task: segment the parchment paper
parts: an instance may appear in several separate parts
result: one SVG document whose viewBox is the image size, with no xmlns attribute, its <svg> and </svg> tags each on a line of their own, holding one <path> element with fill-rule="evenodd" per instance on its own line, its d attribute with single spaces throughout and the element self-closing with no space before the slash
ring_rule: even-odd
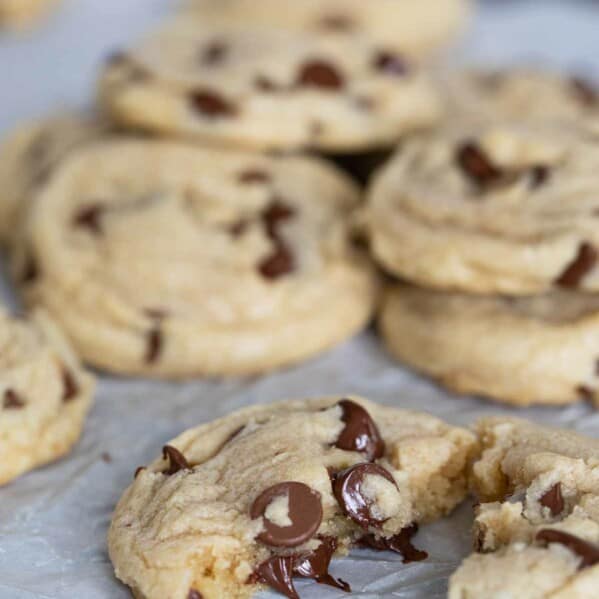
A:
<svg viewBox="0 0 599 599">
<path fill-rule="evenodd" d="M 331 352 L 299 367 L 251 381 L 162 383 L 101 377 L 96 402 L 79 445 L 69 458 L 27 475 L 0 490 L 0 599 L 49 598 L 126 599 L 130 593 L 114 579 L 104 540 L 113 507 L 132 477 L 135 468 L 156 457 L 162 445 L 181 431 L 251 403 L 315 395 L 356 393 L 392 405 L 429 411 L 453 423 L 468 425 L 486 413 L 515 414 L 541 422 L 572 428 L 599 437 L 599 414 L 582 404 L 561 409 L 533 409 L 516 411 L 483 400 L 452 396 L 395 364 L 385 353 L 371 330 Z M 107 52 L 141 32 L 169 10 L 169 0 L 71 0 L 40 30 L 21 36 L 0 35 L 1 110 L 0 133 L 22 119 L 42 114 L 54 108 L 90 102 L 98 62 Z M 463 49 L 453 60 L 481 63 L 512 63 L 525 60 L 570 67 L 599 68 L 599 9 L 591 3 L 536 1 L 519 3 L 506 1 L 485 4 Z M 448 576 L 470 549 L 471 501 L 466 501 L 451 518 L 423 528 L 415 542 L 431 554 L 425 562 L 403 565 L 399 556 L 362 550 L 334 563 L 333 574 L 351 582 L 355 596 L 431 599 L 445 597 Z M 349 597 L 339 591 L 300 580 L 296 585 L 303 599 Z M 6 300 L 12 296 L 5 278 L 0 275 L 0 293 Z M 274 594 L 264 593 L 261 598 L 275 598 Z"/>
</svg>

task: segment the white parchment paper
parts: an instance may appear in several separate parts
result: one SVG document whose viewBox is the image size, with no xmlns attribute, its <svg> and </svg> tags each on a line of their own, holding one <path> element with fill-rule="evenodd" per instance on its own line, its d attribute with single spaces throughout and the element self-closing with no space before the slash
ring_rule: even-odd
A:
<svg viewBox="0 0 599 599">
<path fill-rule="evenodd" d="M 114 578 L 106 550 L 105 537 L 113 506 L 131 480 L 136 467 L 154 458 L 164 443 L 184 430 L 251 403 L 315 395 L 357 393 L 390 405 L 425 410 L 457 424 L 468 425 L 486 413 L 518 414 L 536 421 L 569 427 L 599 437 L 599 415 L 583 404 L 560 409 L 533 409 L 517 411 L 478 399 L 452 396 L 395 364 L 381 347 L 372 330 L 322 357 L 293 369 L 253 381 L 162 383 L 101 377 L 95 405 L 80 443 L 68 459 L 29 474 L 0 490 L 0 599 L 52 598 L 125 599 L 131 595 Z M 0 34 L 0 133 L 23 119 L 45 114 L 48 110 L 90 102 L 99 59 L 148 27 L 171 9 L 169 0 L 70 0 L 40 30 L 19 36 Z M 575 0 L 514 2 L 506 0 L 485 4 L 457 60 L 486 64 L 535 62 L 599 72 L 599 7 Z M 445 597 L 448 577 L 470 548 L 471 501 L 464 503 L 451 518 L 423 528 L 415 543 L 430 553 L 429 560 L 404 566 L 397 555 L 361 550 L 333 564 L 333 574 L 351 582 L 354 596 L 432 599 Z M 300 580 L 296 585 L 303 599 L 349 597 L 342 592 Z M 0 275 L 0 297 L 13 298 L 5 276 Z M 261 597 L 275 598 L 275 594 L 265 593 Z"/>
</svg>

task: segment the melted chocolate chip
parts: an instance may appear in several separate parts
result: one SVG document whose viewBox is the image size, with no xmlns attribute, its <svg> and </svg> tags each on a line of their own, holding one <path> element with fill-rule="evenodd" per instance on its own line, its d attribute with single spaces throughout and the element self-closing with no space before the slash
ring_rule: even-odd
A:
<svg viewBox="0 0 599 599">
<path fill-rule="evenodd" d="M 8 389 L 4 391 L 3 402 L 3 409 L 18 410 L 24 408 L 26 404 L 22 398 L 17 392 L 12 389 Z"/>
<path fill-rule="evenodd" d="M 257 169 L 250 169 L 243 171 L 238 175 L 237 179 L 239 183 L 246 184 L 265 184 L 271 182 L 271 177 L 269 173 L 263 170 L 255 168 Z"/>
<path fill-rule="evenodd" d="M 346 424 L 334 445 L 339 449 L 363 453 L 365 457 L 369 462 L 384 456 L 385 445 L 377 427 L 367 411 L 363 407 L 356 403 L 347 399 L 343 399 L 338 404 L 342 409 L 342 413 L 341 420 Z"/>
<path fill-rule="evenodd" d="M 547 507 L 550 511 L 551 515 L 555 517 L 559 515 L 563 512 L 565 505 L 561 489 L 561 483 L 558 482 L 551 487 L 539 500 L 539 502 L 543 507 Z"/>
<path fill-rule="evenodd" d="M 341 579 L 337 579 L 330 575 L 328 571 L 332 557 L 336 550 L 338 545 L 337 540 L 333 537 L 320 537 L 321 543 L 317 549 L 306 555 L 299 556 L 295 559 L 294 564 L 293 571 L 297 576 L 314 579 L 317 583 L 329 585 L 347 592 L 351 591 L 350 585 Z"/>
<path fill-rule="evenodd" d="M 274 280 L 289 274 L 295 270 L 295 259 L 291 251 L 283 243 L 278 243 L 273 252 L 261 261 L 258 266 L 258 270 L 264 278 Z"/>
<path fill-rule="evenodd" d="M 531 181 L 531 187 L 533 190 L 538 188 L 544 185 L 548 181 L 550 174 L 550 168 L 542 165 L 537 165 L 531 169 L 530 173 Z"/>
<path fill-rule="evenodd" d="M 418 532 L 418 528 L 417 524 L 413 524 L 404 528 L 396 535 L 390 538 L 377 537 L 372 534 L 366 535 L 359 539 L 358 543 L 363 546 L 379 550 L 390 550 L 402 555 L 402 559 L 403 563 L 407 563 L 421 561 L 428 557 L 427 553 L 414 547 L 411 541 L 412 537 Z"/>
<path fill-rule="evenodd" d="M 145 358 L 145 362 L 149 364 L 155 363 L 158 359 L 162 351 L 163 339 L 163 335 L 161 329 L 156 327 L 148 331 L 146 335 L 146 342 L 147 344 Z"/>
<path fill-rule="evenodd" d="M 577 288 L 587 274 L 595 267 L 598 257 L 597 251 L 590 243 L 584 242 L 579 245 L 578 253 L 575 258 L 566 268 L 560 276 L 556 279 L 555 284 L 561 287 L 570 288 Z"/>
<path fill-rule="evenodd" d="M 576 97 L 582 105 L 588 108 L 595 108 L 599 103 L 599 93 L 589 81 L 579 77 L 575 77 L 570 80 L 571 89 Z"/>
<path fill-rule="evenodd" d="M 295 210 L 279 198 L 275 197 L 261 214 L 261 218 L 268 237 L 272 240 L 280 240 L 280 235 L 278 229 L 281 224 L 295 216 Z"/>
<path fill-rule="evenodd" d="M 294 587 L 292 579 L 294 556 L 273 556 L 257 566 L 248 581 L 251 584 L 260 583 L 265 584 L 290 599 L 300 599 Z"/>
<path fill-rule="evenodd" d="M 387 480 L 397 488 L 394 478 L 386 469 L 379 465 L 371 463 L 361 463 L 335 474 L 332 482 L 333 486 L 333 492 L 344 514 L 364 529 L 380 526 L 386 521 L 375 516 L 372 509 L 372 500 L 363 493 L 362 486 L 367 476 L 378 476 Z"/>
<path fill-rule="evenodd" d="M 480 186 L 486 186 L 496 182 L 502 177 L 502 171 L 493 165 L 482 149 L 475 142 L 466 142 L 459 147 L 456 154 L 456 161 L 458 165 L 467 176 L 475 183 Z"/>
<path fill-rule="evenodd" d="M 226 59 L 229 48 L 223 41 L 214 41 L 201 51 L 201 63 L 208 66 L 214 66 L 220 64 Z"/>
<path fill-rule="evenodd" d="M 34 257 L 30 252 L 26 257 L 24 266 L 23 270 L 21 274 L 21 282 L 24 284 L 31 284 L 38 278 L 40 273 L 37 261 Z"/>
<path fill-rule="evenodd" d="M 72 222 L 73 226 L 87 229 L 91 233 L 95 235 L 101 235 L 103 232 L 101 219 L 105 208 L 102 204 L 94 204 L 81 208 L 73 217 Z"/>
<path fill-rule="evenodd" d="M 63 393 L 62 397 L 62 401 L 66 403 L 73 400 L 78 396 L 79 392 L 79 386 L 76 379 L 70 370 L 63 367 L 62 371 Z"/>
<path fill-rule="evenodd" d="M 301 482 L 288 481 L 277 484 L 265 490 L 254 501 L 250 510 L 251 519 L 262 518 L 264 529 L 257 538 L 267 545 L 278 547 L 295 547 L 312 538 L 320 526 L 323 514 L 320 494 Z M 288 505 L 288 517 L 292 524 L 285 526 L 280 526 L 269 520 L 265 515 L 268 506 L 278 497 L 287 497 Z"/>
<path fill-rule="evenodd" d="M 563 545 L 581 558 L 579 569 L 582 569 L 596 565 L 599 561 L 599 547 L 580 538 L 565 532 L 551 529 L 543 529 L 537 533 L 536 540 L 543 543 L 558 543 Z"/>
<path fill-rule="evenodd" d="M 233 105 L 219 94 L 215 92 L 207 90 L 199 90 L 191 94 L 190 98 L 191 106 L 203 115 L 213 118 L 224 117 L 231 117 L 235 115 L 237 111 Z"/>
<path fill-rule="evenodd" d="M 333 65 L 326 61 L 322 60 L 315 60 L 304 63 L 301 67 L 297 79 L 298 85 L 306 87 L 313 87 L 328 90 L 338 90 L 344 87 L 344 79 L 342 75 Z"/>
<path fill-rule="evenodd" d="M 163 457 L 165 460 L 169 459 L 169 467 L 163 473 L 167 475 L 172 475 L 182 470 L 189 470 L 191 467 L 185 457 L 179 450 L 172 446 L 168 445 L 163 447 Z"/>
<path fill-rule="evenodd" d="M 203 599 L 203 595 L 198 591 L 193 588 L 189 590 L 188 594 L 187 599 Z"/>
<path fill-rule="evenodd" d="M 374 68 L 384 73 L 395 76 L 404 76 L 408 74 L 409 70 L 407 63 L 402 57 L 394 53 L 387 51 L 381 51 L 374 57 L 373 64 Z"/>
</svg>

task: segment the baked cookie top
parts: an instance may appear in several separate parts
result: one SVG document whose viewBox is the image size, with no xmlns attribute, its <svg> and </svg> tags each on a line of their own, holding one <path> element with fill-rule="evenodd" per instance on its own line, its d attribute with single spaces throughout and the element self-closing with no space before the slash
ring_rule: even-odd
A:
<svg viewBox="0 0 599 599">
<path fill-rule="evenodd" d="M 291 578 L 299 575 L 348 590 L 349 585 L 328 575 L 328 564 L 334 552 L 345 553 L 350 545 L 360 543 L 376 549 L 392 549 L 403 554 L 407 561 L 426 557 L 408 543 L 417 522 L 430 520 L 448 512 L 463 498 L 466 490 L 466 466 L 475 448 L 474 435 L 463 429 L 452 427 L 432 416 L 380 406 L 357 397 L 288 401 L 248 408 L 182 434 L 164 448 L 163 456 L 138 472 L 135 479 L 118 504 L 109 533 L 109 551 L 118 577 L 144 599 L 167 597 L 178 599 L 200 596 L 205 599 L 249 597 L 259 584 L 268 585 L 289 597 L 297 598 Z"/>
<path fill-rule="evenodd" d="M 15 254 L 14 269 L 29 302 L 45 305 L 64 328 L 83 357 L 95 365 L 120 372 L 162 376 L 222 375 L 260 372 L 308 357 L 352 335 L 369 321 L 377 289 L 375 274 L 362 252 L 352 246 L 350 222 L 360 195 L 352 182 L 325 162 L 305 157 L 277 157 L 217 151 L 168 142 L 121 139 L 98 144 L 75 153 L 58 168 L 38 196 L 19 252 Z"/>
<path fill-rule="evenodd" d="M 558 287 L 595 291 L 599 288 L 599 269 L 595 268 L 599 235 L 596 223 L 599 208 L 596 173 L 599 163 L 599 136 L 573 128 L 543 124 L 535 125 L 487 123 L 441 130 L 427 137 L 407 142 L 375 180 L 370 192 L 368 219 L 375 256 L 389 271 L 426 286 L 480 293 L 499 293 L 517 295 L 539 293 Z"/>
<path fill-rule="evenodd" d="M 0 453 L 3 459 L 0 465 L 0 484 L 10 481 L 26 471 L 55 459 L 67 452 L 80 435 L 84 418 L 91 404 L 94 385 L 92 377 L 81 369 L 78 361 L 55 326 L 43 311 L 35 312 L 30 320 L 12 318 L 0 307 Z"/>
<path fill-rule="evenodd" d="M 472 3 L 468 0 L 369 0 L 365 2 L 361 0 L 297 0 L 291 2 L 281 2 L 277 0 L 197 0 L 187 3 L 202 22 L 211 21 L 249 23 L 272 27 L 313 32 L 339 37 L 360 34 L 370 38 L 387 48 L 418 55 L 437 49 L 452 39 L 467 23 Z"/>
<path fill-rule="evenodd" d="M 428 76 L 404 57 L 359 35 L 339 37 L 307 32 L 279 30 L 239 23 L 205 23 L 182 17 L 171 22 L 125 53 L 115 54 L 106 66 L 100 85 L 101 101 L 115 120 L 130 127 L 168 134 L 191 135 L 204 141 L 260 149 L 284 149 L 311 148 L 324 151 L 350 152 L 393 145 L 403 133 L 433 124 L 440 114 L 438 95 Z"/>
<path fill-rule="evenodd" d="M 0 186 L 2 190 L 0 197 L 0 242 L 11 243 L 18 235 L 19 223 L 26 213 L 38 187 L 46 181 L 52 171 L 68 153 L 107 136 L 111 131 L 110 125 L 94 117 L 75 113 L 69 114 L 65 113 L 20 126 L 11 133 L 0 148 Z"/>
</svg>

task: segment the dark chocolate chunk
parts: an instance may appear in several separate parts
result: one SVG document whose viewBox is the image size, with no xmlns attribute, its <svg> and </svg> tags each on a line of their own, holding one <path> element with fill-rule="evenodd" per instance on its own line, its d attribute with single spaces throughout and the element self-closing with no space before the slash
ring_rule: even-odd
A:
<svg viewBox="0 0 599 599">
<path fill-rule="evenodd" d="M 24 408 L 26 404 L 22 397 L 13 389 L 8 389 L 4 391 L 3 402 L 3 408 L 5 409 L 18 410 Z"/>
<path fill-rule="evenodd" d="M 555 517 L 559 515 L 563 512 L 565 505 L 561 489 L 561 483 L 559 482 L 551 487 L 539 500 L 539 502 L 543 507 L 547 507 L 550 511 L 551 515 Z"/>
<path fill-rule="evenodd" d="M 167 445 L 163 447 L 163 458 L 169 461 L 169 467 L 163 473 L 167 475 L 172 475 L 182 470 L 189 470 L 191 467 L 185 457 L 179 450 L 172 446 Z"/>
<path fill-rule="evenodd" d="M 570 80 L 570 84 L 572 91 L 582 105 L 588 108 L 595 108 L 599 103 L 599 93 L 595 88 L 593 84 L 581 77 L 575 77 Z"/>
<path fill-rule="evenodd" d="M 378 70 L 387 74 L 395 76 L 404 76 L 408 74 L 409 70 L 407 62 L 399 55 L 388 51 L 380 51 L 375 55 L 373 62 L 373 66 Z"/>
<path fill-rule="evenodd" d="M 302 482 L 288 481 L 274 485 L 263 492 L 254 500 L 250 510 L 251 519 L 263 518 L 263 530 L 258 537 L 260 541 L 268 545 L 278 547 L 295 547 L 305 542 L 314 536 L 320 525 L 323 514 L 320 494 Z M 288 514 L 291 524 L 287 526 L 280 526 L 267 519 L 265 513 L 269 505 L 278 497 L 287 497 L 288 503 Z"/>
<path fill-rule="evenodd" d="M 385 521 L 375 516 L 372 510 L 372 500 L 363 493 L 362 486 L 367 476 L 379 476 L 390 482 L 397 488 L 394 478 L 386 469 L 379 465 L 372 463 L 360 463 L 335 474 L 332 482 L 334 494 L 345 515 L 366 530 L 370 527 L 380 527 Z"/>
<path fill-rule="evenodd" d="M 275 197 L 261 214 L 261 218 L 268 237 L 272 240 L 280 240 L 278 228 L 282 223 L 294 217 L 295 213 L 294 209 L 279 198 Z"/>
<path fill-rule="evenodd" d="M 283 243 L 277 243 L 274 251 L 261 261 L 258 266 L 258 270 L 264 278 L 274 280 L 289 274 L 295 270 L 295 259 L 291 251 Z"/>
<path fill-rule="evenodd" d="M 95 235 L 101 235 L 103 232 L 101 219 L 105 208 L 103 204 L 95 203 L 81 208 L 73 217 L 72 222 L 73 226 L 87 229 L 91 233 Z"/>
<path fill-rule="evenodd" d="M 377 427 L 367 411 L 360 405 L 348 399 L 343 399 L 338 404 L 342 410 L 341 420 L 346 424 L 334 445 L 338 448 L 344 450 L 361 452 L 368 461 L 372 461 L 381 457 L 384 455 L 385 445 Z"/>
<path fill-rule="evenodd" d="M 315 550 L 308 554 L 299 556 L 295 559 L 293 571 L 297 576 L 314 579 L 317 583 L 329 585 L 347 592 L 351 591 L 350 585 L 341 579 L 337 579 L 330 575 L 329 568 L 332 557 L 336 550 L 338 545 L 337 540 L 333 537 L 320 537 L 321 542 L 320 546 Z"/>
<path fill-rule="evenodd" d="M 187 599 L 203 599 L 203 595 L 198 591 L 193 588 L 189 590 L 188 594 Z"/>
<path fill-rule="evenodd" d="M 290 599 L 299 599 L 292 580 L 294 556 L 273 556 L 257 566 L 248 581 L 250 584 L 263 583 Z"/>
<path fill-rule="evenodd" d="M 227 56 L 229 48 L 224 42 L 216 40 L 209 44 L 209 45 L 202 49 L 200 59 L 202 64 L 208 66 L 214 66 L 223 62 Z"/>
<path fill-rule="evenodd" d="M 62 371 L 63 392 L 62 401 L 66 403 L 75 399 L 79 393 L 79 386 L 76 379 L 70 370 L 63 366 Z"/>
<path fill-rule="evenodd" d="M 456 155 L 456 162 L 463 172 L 475 183 L 480 186 L 487 186 L 498 181 L 502 176 L 502 171 L 495 166 L 480 147 L 474 142 L 469 142 L 462 144 L 458 149 Z"/>
<path fill-rule="evenodd" d="M 577 255 L 572 262 L 568 265 L 560 276 L 556 279 L 555 284 L 561 287 L 570 288 L 574 288 L 578 287 L 588 273 L 595 267 L 598 257 L 597 250 L 590 244 L 586 242 L 582 242 L 579 247 Z"/>
<path fill-rule="evenodd" d="M 326 90 L 338 90 L 344 87 L 344 79 L 342 74 L 331 64 L 324 60 L 313 60 L 303 64 L 300 69 L 298 74 L 297 81 L 298 85 L 306 87 L 313 87 Z"/>
<path fill-rule="evenodd" d="M 148 331 L 146 335 L 146 340 L 147 344 L 145 358 L 146 363 L 150 364 L 156 362 L 161 354 L 163 342 L 163 335 L 161 329 L 156 327 Z"/>
<path fill-rule="evenodd" d="M 213 118 L 227 117 L 231 117 L 235 115 L 237 111 L 235 107 L 227 100 L 222 96 L 216 92 L 208 90 L 197 90 L 190 95 L 190 100 L 192 107 L 203 115 Z"/>
<path fill-rule="evenodd" d="M 541 529 L 536 536 L 536 540 L 545 544 L 557 543 L 562 544 L 582 559 L 578 569 L 582 569 L 596 565 L 599 561 L 599 546 L 588 542 L 580 538 L 563 531 L 548 529 Z"/>
<path fill-rule="evenodd" d="M 412 537 L 418 532 L 418 528 L 417 524 L 413 524 L 404 528 L 397 534 L 390 538 L 377 537 L 373 534 L 369 534 L 362 537 L 358 541 L 360 545 L 378 550 L 389 550 L 401 554 L 403 563 L 407 563 L 421 561 L 428 557 L 427 553 L 414 547 L 411 541 Z"/>
</svg>

